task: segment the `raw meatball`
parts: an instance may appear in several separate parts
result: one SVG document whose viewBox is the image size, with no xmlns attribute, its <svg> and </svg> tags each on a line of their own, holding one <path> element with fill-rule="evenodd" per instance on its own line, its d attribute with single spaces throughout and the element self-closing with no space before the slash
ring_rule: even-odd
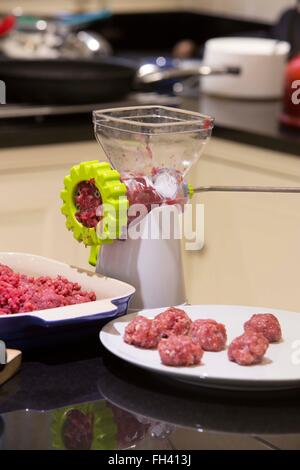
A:
<svg viewBox="0 0 300 470">
<path fill-rule="evenodd" d="M 127 325 L 125 329 L 124 340 L 127 343 L 141 348 L 148 349 L 152 349 L 157 347 L 159 339 L 159 335 L 158 331 L 155 326 L 153 321 L 145 317 L 141 316 L 137 316 Z"/>
<path fill-rule="evenodd" d="M 172 335 L 188 335 L 192 322 L 186 313 L 182 310 L 178 308 L 172 307 L 165 311 L 155 317 L 154 323 L 160 334 L 160 338 L 166 338 Z"/>
<path fill-rule="evenodd" d="M 161 340 L 158 345 L 158 349 L 162 363 L 169 366 L 190 366 L 194 365 L 199 364 L 203 355 L 203 351 L 199 343 L 194 342 L 191 337 L 185 336 L 177 336 L 173 335 L 168 338 Z"/>
<path fill-rule="evenodd" d="M 266 351 L 268 347 L 269 343 L 263 334 L 252 331 L 249 331 L 238 337 L 233 340 L 229 347 L 228 352 L 228 357 L 230 361 L 236 362 L 241 365 L 249 365 L 256 364 L 261 362 Z"/>
<path fill-rule="evenodd" d="M 253 330 L 257 332 L 261 333 L 267 338 L 269 342 L 276 342 L 280 340 L 282 335 L 280 324 L 277 318 L 272 314 L 254 314 L 244 325 L 245 331 Z"/>
<path fill-rule="evenodd" d="M 190 335 L 195 341 L 199 342 L 201 346 L 204 350 L 209 351 L 217 352 L 222 350 L 225 348 L 227 337 L 226 329 L 224 325 L 215 321 L 216 320 L 204 320 L 200 319 L 193 322 L 190 331 Z"/>
</svg>

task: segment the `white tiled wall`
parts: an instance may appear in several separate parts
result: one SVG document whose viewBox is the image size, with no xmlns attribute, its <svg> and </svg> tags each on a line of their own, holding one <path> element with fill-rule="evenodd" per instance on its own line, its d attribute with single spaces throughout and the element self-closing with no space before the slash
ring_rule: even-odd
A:
<svg viewBox="0 0 300 470">
<path fill-rule="evenodd" d="M 283 10 L 296 4 L 296 0 L 182 0 L 186 9 L 209 12 L 217 14 L 224 14 L 237 17 L 259 20 L 265 22 L 274 22 Z"/>
</svg>

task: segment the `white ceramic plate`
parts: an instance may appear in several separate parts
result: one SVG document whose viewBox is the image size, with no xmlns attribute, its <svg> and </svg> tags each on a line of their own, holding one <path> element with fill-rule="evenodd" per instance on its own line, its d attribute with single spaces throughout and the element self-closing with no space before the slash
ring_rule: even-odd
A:
<svg viewBox="0 0 300 470">
<path fill-rule="evenodd" d="M 105 325 L 100 334 L 100 340 L 107 349 L 117 356 L 137 366 L 145 368 L 161 374 L 166 374 L 175 379 L 205 386 L 230 389 L 261 390 L 286 389 L 300 387 L 300 313 L 255 307 L 220 305 L 197 305 L 183 307 L 192 320 L 200 318 L 212 318 L 226 325 L 228 336 L 228 344 L 243 332 L 243 324 L 253 313 L 272 313 L 276 315 L 281 325 L 284 339 L 278 344 L 270 344 L 262 364 L 250 366 L 241 366 L 228 360 L 226 350 L 219 353 L 205 352 L 202 361 L 201 365 L 190 367 L 169 367 L 162 364 L 157 350 L 144 350 L 126 344 L 123 340 L 123 335 L 125 327 L 135 314 L 128 315 L 114 320 Z M 153 309 L 140 312 L 144 316 L 151 318 L 166 309 Z"/>
</svg>

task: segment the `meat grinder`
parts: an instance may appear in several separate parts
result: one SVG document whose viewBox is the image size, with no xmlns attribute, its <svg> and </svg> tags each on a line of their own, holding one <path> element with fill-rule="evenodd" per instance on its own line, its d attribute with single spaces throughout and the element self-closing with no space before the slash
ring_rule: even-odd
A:
<svg viewBox="0 0 300 470">
<path fill-rule="evenodd" d="M 133 309 L 160 307 L 183 304 L 186 300 L 181 257 L 181 230 L 180 225 L 184 206 L 192 198 L 193 188 L 185 180 L 186 174 L 198 160 L 213 129 L 213 118 L 198 113 L 160 106 L 139 106 L 93 111 L 93 121 L 96 138 L 106 154 L 108 162 L 90 161 L 74 166 L 64 181 L 64 189 L 61 194 L 63 201 L 62 212 L 66 217 L 67 229 L 72 230 L 75 239 L 91 247 L 90 264 L 94 265 L 98 273 L 125 281 L 136 288 L 136 294 L 131 305 Z"/>
</svg>

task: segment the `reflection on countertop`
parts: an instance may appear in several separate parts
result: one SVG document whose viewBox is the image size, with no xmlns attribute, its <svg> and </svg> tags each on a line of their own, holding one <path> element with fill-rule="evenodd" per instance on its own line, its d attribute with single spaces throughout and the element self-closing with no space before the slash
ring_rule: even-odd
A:
<svg viewBox="0 0 300 470">
<path fill-rule="evenodd" d="M 206 95 L 201 95 L 198 102 L 186 97 L 182 102 L 185 106 L 209 115 L 215 117 L 215 126 L 214 135 L 230 140 L 278 151 L 300 155 L 300 129 L 283 127 L 280 123 L 280 115 L 282 108 L 282 104 L 280 100 L 242 100 L 223 98 Z"/>
<path fill-rule="evenodd" d="M 279 118 L 281 110 L 281 101 L 275 100 L 266 101 L 252 100 L 241 100 L 215 97 L 207 95 L 203 95 L 200 99 L 200 109 L 205 114 L 210 114 L 216 118 L 217 125 L 247 131 L 254 133 L 275 137 L 280 131 L 280 127 Z"/>
<path fill-rule="evenodd" d="M 269 393 L 249 394 L 238 392 L 226 392 L 186 385 L 143 371 L 123 362 L 98 347 L 80 359 L 74 353 L 39 356 L 39 360 L 25 361 L 19 374 L 0 388 L 0 448 L 5 449 L 130 449 L 249 449 L 300 448 L 300 424 L 299 420 L 300 402 L 298 391 Z"/>
</svg>

